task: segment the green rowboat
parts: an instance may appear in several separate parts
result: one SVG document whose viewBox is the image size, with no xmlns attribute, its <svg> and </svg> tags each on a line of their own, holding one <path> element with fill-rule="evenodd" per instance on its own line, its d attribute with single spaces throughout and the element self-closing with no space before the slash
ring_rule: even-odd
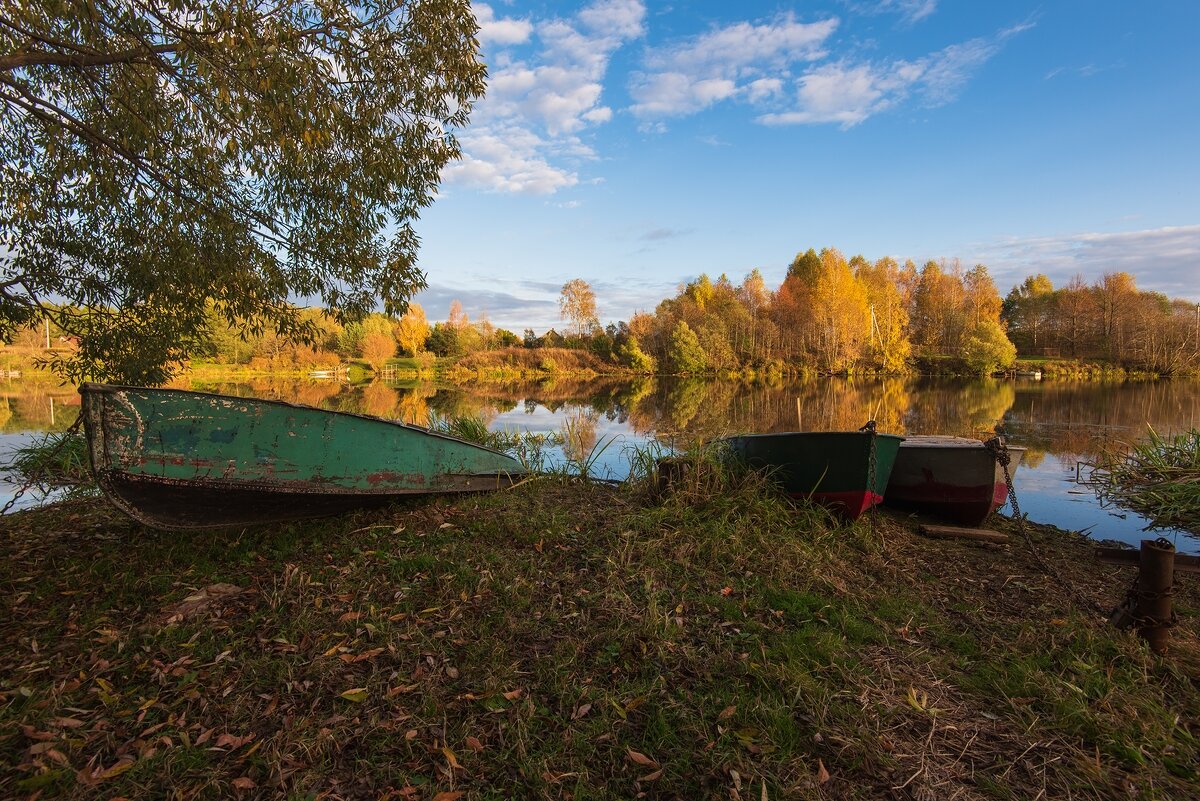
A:
<svg viewBox="0 0 1200 801">
<path fill-rule="evenodd" d="M 186 391 L 92 384 L 81 386 L 83 416 L 94 475 L 111 502 L 139 521 L 158 528 L 188 529 L 240 525 L 332 515 L 359 508 L 385 505 L 401 496 L 485 491 L 506 486 L 525 472 L 520 463 L 506 454 L 422 428 L 383 419 L 279 402 Z"/>
<path fill-rule="evenodd" d="M 852 520 L 882 500 L 902 437 L 864 430 L 855 432 L 787 432 L 730 437 L 725 440 L 735 457 L 754 469 L 766 469 L 789 496 L 808 498 L 836 509 Z"/>
</svg>

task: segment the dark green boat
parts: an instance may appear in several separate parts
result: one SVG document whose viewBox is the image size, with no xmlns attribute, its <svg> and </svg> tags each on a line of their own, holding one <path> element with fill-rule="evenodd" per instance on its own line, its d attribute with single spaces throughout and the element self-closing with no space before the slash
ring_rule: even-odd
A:
<svg viewBox="0 0 1200 801">
<path fill-rule="evenodd" d="M 375 417 L 330 411 L 287 403 L 177 390 L 86 384 L 80 388 L 83 416 L 93 471 L 101 488 L 114 504 L 139 521 L 159 528 L 202 528 L 319 517 L 388 503 L 402 496 L 483 491 L 508 486 L 525 471 L 519 462 L 506 454 L 421 428 Z"/>
<path fill-rule="evenodd" d="M 862 430 L 855 432 L 786 432 L 729 437 L 725 441 L 735 456 L 752 468 L 767 470 L 790 496 L 808 498 L 836 509 L 853 521 L 882 500 L 902 437 Z"/>
</svg>

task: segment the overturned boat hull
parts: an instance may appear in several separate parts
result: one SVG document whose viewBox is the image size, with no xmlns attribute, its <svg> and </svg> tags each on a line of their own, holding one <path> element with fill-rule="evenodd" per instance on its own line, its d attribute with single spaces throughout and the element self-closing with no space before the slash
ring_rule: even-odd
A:
<svg viewBox="0 0 1200 801">
<path fill-rule="evenodd" d="M 485 491 L 508 485 L 524 472 L 519 462 L 506 454 L 418 427 L 372 417 L 279 402 L 177 390 L 86 384 L 80 390 L 92 469 L 101 488 L 114 504 L 139 521 L 155 527 L 179 529 L 217 527 L 318 517 L 384 505 L 404 496 Z"/>
<path fill-rule="evenodd" d="M 967 526 L 979 526 L 991 513 L 1005 504 L 1008 494 L 1003 469 L 991 451 L 980 440 L 946 436 L 909 436 L 900 446 L 885 494 L 885 505 L 919 513 Z M 1008 446 L 1010 475 L 1014 475 L 1026 449 Z"/>
<path fill-rule="evenodd" d="M 852 520 L 882 501 L 897 450 L 902 440 L 900 436 L 859 432 L 789 432 L 732 437 L 725 440 L 736 457 L 752 468 L 767 470 L 789 496 L 809 499 L 833 508 Z M 872 443 L 875 463 L 873 474 L 871 469 Z"/>
</svg>

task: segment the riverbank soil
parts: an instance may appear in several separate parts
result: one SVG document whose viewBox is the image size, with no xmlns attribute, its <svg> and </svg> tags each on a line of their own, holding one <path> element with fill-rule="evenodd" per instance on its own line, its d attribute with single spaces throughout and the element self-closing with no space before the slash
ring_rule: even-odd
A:
<svg viewBox="0 0 1200 801">
<path fill-rule="evenodd" d="M 1182 575 L 1175 600 L 1180 619 L 1167 658 L 1154 657 L 1135 635 L 1111 629 L 1089 604 L 1108 609 L 1122 598 L 1134 571 L 1095 562 L 1085 539 L 1039 526 L 1030 534 L 1042 559 L 1062 572 L 1052 580 L 1019 534 L 1000 547 L 920 538 L 908 522 L 873 514 L 853 525 L 837 524 L 824 511 L 790 505 L 748 478 L 716 489 L 698 475 L 661 501 L 634 490 L 544 478 L 495 495 L 426 502 L 315 523 L 184 534 L 147 531 L 95 500 L 15 514 L 0 522 L 0 797 L 84 798 L 609 799 L 973 799 L 1194 798 L 1200 796 L 1200 595 L 1194 575 Z"/>
</svg>

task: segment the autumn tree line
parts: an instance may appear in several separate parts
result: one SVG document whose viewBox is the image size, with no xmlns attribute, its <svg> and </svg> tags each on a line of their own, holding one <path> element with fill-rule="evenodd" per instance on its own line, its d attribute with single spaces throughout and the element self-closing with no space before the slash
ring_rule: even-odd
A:
<svg viewBox="0 0 1200 801">
<path fill-rule="evenodd" d="M 778 288 L 769 288 L 756 268 L 735 285 L 727 276 L 700 275 L 650 312 L 639 312 L 627 321 L 600 326 L 595 293 L 587 282 L 577 278 L 564 284 L 558 301 L 563 331 L 553 328 L 540 335 L 526 328 L 522 335 L 492 325 L 485 312 L 472 321 L 458 300 L 451 302 L 445 321 L 431 322 L 420 304 L 412 303 L 400 318 L 373 313 L 358 323 L 339 325 L 320 309 L 300 310 L 315 335 L 304 345 L 270 330 L 246 331 L 214 311 L 194 352 L 200 359 L 267 370 L 318 368 L 359 360 L 378 372 L 396 357 L 416 358 L 418 367 L 433 367 L 436 357 L 453 358 L 508 349 L 570 348 L 589 351 L 602 363 L 646 373 L 686 374 L 812 371 L 828 374 L 903 373 L 914 367 L 983 374 L 1011 367 L 1018 355 L 1095 360 L 1167 376 L 1200 370 L 1200 304 L 1138 290 L 1131 274 L 1111 272 L 1089 286 L 1079 276 L 1058 290 L 1044 274 L 1028 277 L 1002 298 L 985 265 L 964 268 L 959 262 L 929 261 L 922 267 L 885 257 L 872 262 L 859 255 L 848 259 L 834 248 L 797 254 Z M 36 324 L 12 338 L 13 344 L 42 347 L 48 332 Z"/>
<path fill-rule="evenodd" d="M 629 334 L 641 350 L 673 373 L 799 366 L 825 373 L 899 373 L 916 363 L 983 375 L 1011 367 L 1018 356 L 1059 356 L 1108 362 L 1128 369 L 1171 375 L 1200 370 L 1200 304 L 1170 299 L 1160 293 L 1139 291 L 1129 273 L 1109 273 L 1090 286 L 1079 277 L 1057 291 L 1043 274 L 1028 278 L 1002 298 L 985 265 L 964 268 L 959 262 L 928 261 L 921 268 L 886 257 L 872 263 L 860 255 L 848 259 L 834 248 L 797 254 L 779 288 L 771 292 L 756 269 L 735 285 L 724 274 L 714 281 L 705 275 L 683 286 L 676 297 L 661 302 L 653 314 L 637 314 L 628 323 Z"/>
<path fill-rule="evenodd" d="M 914 355 L 956 355 L 970 372 L 987 373 L 1010 365 L 1017 355 L 1000 318 L 1002 302 L 994 283 L 983 265 L 965 271 L 959 266 L 930 261 L 919 271 L 911 261 L 902 266 L 890 257 L 871 262 L 859 255 L 847 260 L 838 250 L 830 248 L 797 254 L 779 288 L 770 290 L 756 269 L 735 286 L 724 274 L 715 281 L 704 275 L 684 286 L 676 297 L 661 302 L 653 314 L 635 315 L 628 327 L 644 351 L 674 372 L 694 373 L 707 370 L 782 369 L 799 367 L 831 374 L 863 372 L 895 373 L 907 370 Z"/>
<path fill-rule="evenodd" d="M 1043 274 L 1032 276 L 1002 297 L 986 266 L 965 267 L 958 262 L 928 261 L 922 266 L 885 257 L 872 262 L 860 255 L 848 258 L 834 248 L 796 254 L 781 285 L 770 289 L 757 269 L 735 284 L 724 274 L 714 280 L 705 274 L 681 286 L 676 296 L 662 300 L 652 313 L 636 313 L 630 320 L 600 326 L 595 294 L 588 283 L 578 278 L 564 284 L 558 302 L 563 331 L 552 328 L 540 336 L 528 328 L 520 335 L 492 325 L 485 314 L 472 322 L 458 301 L 452 302 L 445 322 L 429 323 L 422 308 L 414 304 L 398 321 L 374 315 L 362 323 L 331 334 L 325 347 L 340 356 L 378 364 L 395 355 L 453 357 L 512 347 L 586 349 L 605 362 L 639 371 L 685 374 L 806 369 L 829 374 L 906 372 L 916 361 L 983 375 L 1011 367 L 1018 355 L 1099 360 L 1131 369 L 1171 375 L 1200 369 L 1200 305 L 1137 289 L 1132 275 L 1111 272 L 1089 286 L 1079 276 L 1057 291 Z"/>
</svg>

